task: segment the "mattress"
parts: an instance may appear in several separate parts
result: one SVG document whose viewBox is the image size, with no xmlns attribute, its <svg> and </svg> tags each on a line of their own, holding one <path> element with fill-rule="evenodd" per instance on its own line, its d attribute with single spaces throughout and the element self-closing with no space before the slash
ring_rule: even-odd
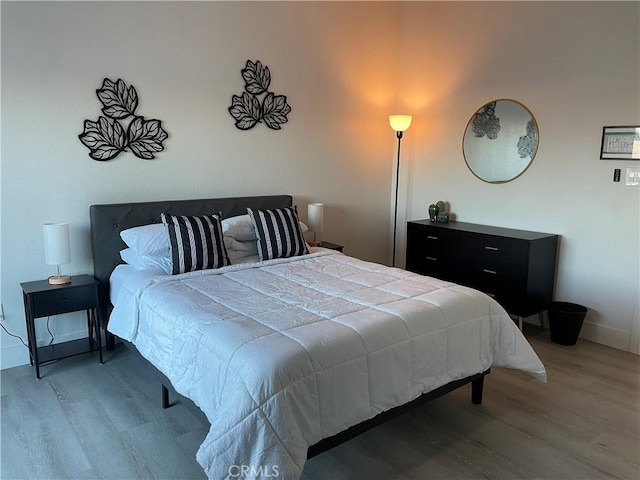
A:
<svg viewBox="0 0 640 480">
<path fill-rule="evenodd" d="M 174 276 L 128 272 L 129 279 L 119 278 L 108 330 L 129 341 L 171 381 L 176 391 L 194 401 L 206 415 L 212 426 L 196 457 L 210 479 L 229 478 L 233 469 L 243 465 L 259 477 L 273 477 L 274 468 L 280 479 L 299 479 L 310 445 L 443 385 L 498 366 L 520 369 L 545 382 L 547 373 L 536 354 L 506 312 L 490 297 L 470 288 L 349 257 L 332 251 L 322 251 L 300 257 L 237 265 Z"/>
</svg>

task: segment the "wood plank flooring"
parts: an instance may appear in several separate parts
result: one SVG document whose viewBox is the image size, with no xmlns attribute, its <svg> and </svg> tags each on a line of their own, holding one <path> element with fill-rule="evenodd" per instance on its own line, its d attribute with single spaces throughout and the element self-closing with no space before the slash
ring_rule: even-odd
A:
<svg viewBox="0 0 640 480">
<path fill-rule="evenodd" d="M 524 332 L 548 370 L 549 382 L 545 385 L 520 372 L 494 368 L 485 381 L 483 406 L 472 405 L 469 386 L 410 411 L 393 420 L 307 462 L 302 478 L 306 480 L 335 479 L 577 479 L 640 479 L 640 357 L 582 340 L 573 348 L 550 343 L 547 333 L 532 327 Z M 160 386 L 143 363 L 121 346 L 116 351 L 107 353 L 105 365 L 99 365 L 95 353 L 67 359 L 42 368 L 43 378 L 36 382 L 32 366 L 18 367 L 1 371 L 1 421 L 0 478 L 8 479 L 202 479 L 206 477 L 194 457 L 209 428 L 203 415 L 194 407 L 179 403 L 164 411 L 160 407 Z"/>
</svg>

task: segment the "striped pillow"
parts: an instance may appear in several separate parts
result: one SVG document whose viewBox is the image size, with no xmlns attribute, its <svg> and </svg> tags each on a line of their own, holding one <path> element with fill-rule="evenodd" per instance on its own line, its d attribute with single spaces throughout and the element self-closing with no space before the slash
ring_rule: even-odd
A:
<svg viewBox="0 0 640 480">
<path fill-rule="evenodd" d="M 256 232 L 257 239 L 258 253 L 261 260 L 292 257 L 309 253 L 301 231 L 296 206 L 278 209 L 264 210 L 254 210 L 247 208 Z"/>
<path fill-rule="evenodd" d="M 219 215 L 197 216 L 175 216 L 161 213 L 162 221 L 167 228 L 171 250 L 172 275 L 198 270 L 219 268 L 230 264 L 223 238 L 221 222 Z"/>
</svg>

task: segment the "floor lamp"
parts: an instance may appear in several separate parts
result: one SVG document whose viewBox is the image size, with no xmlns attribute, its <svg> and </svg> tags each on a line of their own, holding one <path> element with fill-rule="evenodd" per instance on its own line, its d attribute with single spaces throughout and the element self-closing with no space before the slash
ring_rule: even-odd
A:
<svg viewBox="0 0 640 480">
<path fill-rule="evenodd" d="M 407 130 L 411 125 L 412 117 L 411 115 L 389 115 L 389 122 L 391 127 L 396 133 L 398 141 L 397 155 L 396 176 L 394 212 L 393 248 L 392 266 L 395 267 L 396 255 L 396 243 L 397 221 L 398 198 L 400 163 L 400 154 L 401 140 L 403 136 L 403 132 Z"/>
</svg>

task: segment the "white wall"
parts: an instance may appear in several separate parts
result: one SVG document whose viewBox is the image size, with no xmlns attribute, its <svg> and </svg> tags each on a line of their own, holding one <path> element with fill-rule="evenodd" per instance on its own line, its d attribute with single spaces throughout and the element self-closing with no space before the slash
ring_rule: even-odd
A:
<svg viewBox="0 0 640 480">
<path fill-rule="evenodd" d="M 44 264 L 42 224 L 49 221 L 70 222 L 73 263 L 62 267 L 65 273 L 92 273 L 89 233 L 89 205 L 98 203 L 285 193 L 293 194 L 304 219 L 308 201 L 326 203 L 324 238 L 345 245 L 345 252 L 370 260 L 388 260 L 389 171 L 393 158 L 393 136 L 386 119 L 395 98 L 393 69 L 387 67 L 393 60 L 394 46 L 382 35 L 395 9 L 394 4 L 326 4 L 219 2 L 2 2 L 2 297 L 8 330 L 26 337 L 20 282 L 47 278 L 55 269 Z M 78 139 L 85 119 L 97 120 L 101 106 L 95 92 L 106 78 L 121 78 L 136 87 L 140 100 L 137 113 L 161 120 L 170 137 L 156 160 L 144 161 L 127 152 L 107 162 L 93 161 Z M 240 72 L 248 59 L 260 60 L 272 70 L 271 91 L 286 95 L 293 110 L 281 131 L 271 131 L 262 124 L 249 131 L 237 130 L 227 109 L 233 94 L 240 94 L 245 86 Z M 83 335 L 83 315 L 57 317 L 50 323 L 57 341 Z M 25 347 L 2 332 L 2 367 L 28 362 Z M 37 322 L 40 342 L 49 341 L 44 319 Z"/>
<path fill-rule="evenodd" d="M 357 2 L 352 3 L 250 2 L 2 2 L 1 296 L 7 328 L 25 337 L 20 282 L 44 278 L 54 271 L 43 263 L 42 223 L 63 220 L 71 224 L 73 261 L 62 268 L 68 273 L 91 273 L 88 209 L 94 203 L 277 193 L 293 193 L 304 217 L 308 200 L 326 203 L 325 238 L 345 245 L 347 253 L 369 260 L 389 263 L 389 214 L 396 144 L 387 122 L 388 113 L 413 113 L 414 123 L 403 139 L 401 218 L 425 218 L 427 205 L 438 199 L 448 200 L 459 220 L 562 234 L 556 297 L 586 305 L 590 310 L 583 336 L 627 350 L 638 301 L 639 190 L 610 182 L 614 168 L 638 163 L 598 160 L 601 126 L 639 123 L 639 4 L 632 2 L 505 3 Z M 541 146 L 532 167 L 516 181 L 503 185 L 484 184 L 467 171 L 461 152 L 461 135 L 473 110 L 493 98 L 519 99 L 534 112 L 540 127 Z M 136 87 L 140 97 L 139 114 L 160 119 L 170 136 L 157 160 L 143 161 L 128 153 L 107 162 L 92 161 L 78 138 L 84 119 L 96 119 L 101 110 L 95 92 L 105 78 L 122 78 Z M 237 131 L 227 110 L 232 96 L 243 89 L 240 71 L 247 59 L 260 60 L 271 68 L 273 91 L 287 95 L 293 110 L 281 132 L 259 126 L 248 132 Z M 28 362 L 26 348 L 2 332 L 2 368 Z M 82 315 L 69 315 L 50 322 L 57 340 L 82 335 Z M 39 321 L 39 340 L 49 340 L 44 325 Z"/>
<path fill-rule="evenodd" d="M 409 219 L 428 217 L 427 206 L 439 199 L 448 201 L 457 220 L 561 234 L 556 286 L 556 299 L 582 304 L 589 309 L 581 336 L 625 350 L 638 351 L 639 254 L 640 240 L 640 188 L 612 182 L 614 169 L 640 165 L 638 161 L 609 161 L 598 160 L 603 125 L 640 125 L 640 4 L 636 2 L 530 2 L 425 3 L 419 2 L 403 4 L 401 29 L 403 93 L 401 100 L 414 115 L 414 124 L 407 133 L 402 147 L 409 165 L 405 170 Z M 525 104 L 534 113 L 540 129 L 540 146 L 532 165 L 522 176 L 507 184 L 486 184 L 471 174 L 463 159 L 461 138 L 469 118 L 481 105 L 498 98 L 513 98 Z"/>
</svg>

